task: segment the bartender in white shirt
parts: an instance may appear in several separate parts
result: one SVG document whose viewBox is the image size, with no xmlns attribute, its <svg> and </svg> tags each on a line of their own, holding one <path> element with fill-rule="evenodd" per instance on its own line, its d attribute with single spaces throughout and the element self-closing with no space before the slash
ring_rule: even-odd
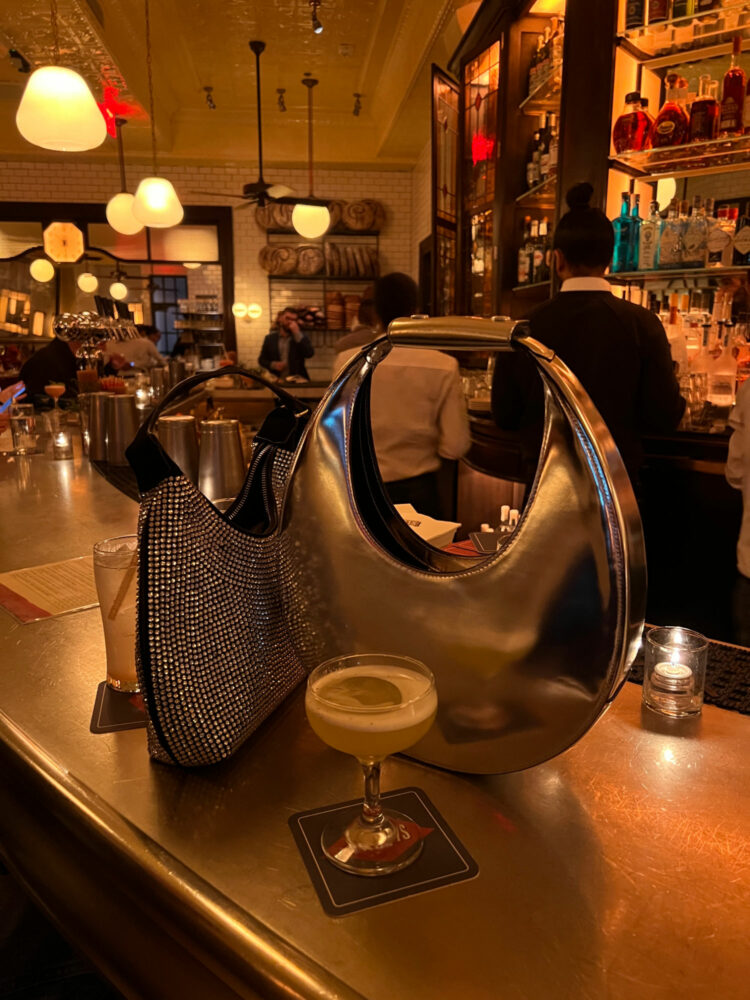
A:
<svg viewBox="0 0 750 1000">
<path fill-rule="evenodd" d="M 439 471 L 443 460 L 456 460 L 465 454 L 470 444 L 469 422 L 456 359 L 435 350 L 395 347 L 374 371 L 370 406 L 373 439 L 381 476 L 392 503 L 411 503 L 418 512 L 437 518 L 449 518 L 453 515 L 441 496 Z M 408 275 L 395 272 L 378 279 L 374 289 L 374 306 L 378 321 L 378 331 L 373 336 L 385 331 L 393 319 L 414 314 L 417 306 L 417 285 Z M 362 348 L 356 347 L 338 354 L 337 366 L 340 370 Z"/>
<path fill-rule="evenodd" d="M 161 355 L 156 346 L 160 336 L 159 331 L 151 325 L 139 324 L 137 328 L 141 336 L 135 339 L 122 341 L 108 341 L 105 348 L 105 356 L 114 356 L 118 355 L 125 359 L 126 365 L 131 365 L 140 369 L 149 369 L 154 367 L 163 366 L 167 363 L 165 358 Z"/>
</svg>

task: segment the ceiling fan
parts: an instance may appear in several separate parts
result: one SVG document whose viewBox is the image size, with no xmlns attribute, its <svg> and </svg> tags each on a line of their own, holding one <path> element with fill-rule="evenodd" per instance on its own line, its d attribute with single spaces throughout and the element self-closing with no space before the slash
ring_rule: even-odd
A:
<svg viewBox="0 0 750 1000">
<path fill-rule="evenodd" d="M 241 194 L 222 192 L 192 191 L 193 195 L 208 195 L 216 197 L 228 197 L 241 200 L 245 203 L 234 207 L 240 209 L 248 207 L 252 204 L 257 204 L 262 207 L 269 201 L 274 201 L 287 197 L 293 193 L 292 189 L 282 184 L 271 184 L 264 180 L 263 172 L 261 109 L 261 94 L 260 55 L 266 49 L 265 41 L 251 40 L 248 45 L 255 55 L 256 67 L 257 117 L 259 175 L 258 180 L 244 185 Z"/>
</svg>

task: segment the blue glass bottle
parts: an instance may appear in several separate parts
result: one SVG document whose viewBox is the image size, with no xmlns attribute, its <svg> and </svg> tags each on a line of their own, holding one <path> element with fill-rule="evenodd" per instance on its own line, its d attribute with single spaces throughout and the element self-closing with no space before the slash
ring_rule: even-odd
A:
<svg viewBox="0 0 750 1000">
<path fill-rule="evenodd" d="M 632 221 L 630 215 L 630 195 L 627 191 L 622 193 L 622 202 L 620 215 L 612 221 L 615 238 L 612 268 L 613 273 L 630 270 Z"/>
<path fill-rule="evenodd" d="M 630 216 L 631 220 L 631 226 L 629 250 L 629 257 L 627 270 L 632 271 L 638 270 L 639 266 L 639 252 L 640 232 L 642 221 L 639 213 L 640 195 L 636 193 L 634 197 L 634 202 Z"/>
</svg>

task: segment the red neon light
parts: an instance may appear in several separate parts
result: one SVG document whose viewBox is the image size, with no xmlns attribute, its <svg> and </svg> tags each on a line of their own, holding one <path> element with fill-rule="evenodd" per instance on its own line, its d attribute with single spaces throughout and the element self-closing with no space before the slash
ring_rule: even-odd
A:
<svg viewBox="0 0 750 1000">
<path fill-rule="evenodd" d="M 491 159 L 495 148 L 495 141 L 494 137 L 487 137 L 480 133 L 476 133 L 472 138 L 472 160 L 474 166 L 483 161 L 487 161 Z"/>
<path fill-rule="evenodd" d="M 103 89 L 103 100 L 97 103 L 102 113 L 106 123 L 108 134 L 116 138 L 116 126 L 115 121 L 117 117 L 127 118 L 142 117 L 141 109 L 135 105 L 119 100 L 119 89 L 111 85 L 105 85 Z"/>
</svg>

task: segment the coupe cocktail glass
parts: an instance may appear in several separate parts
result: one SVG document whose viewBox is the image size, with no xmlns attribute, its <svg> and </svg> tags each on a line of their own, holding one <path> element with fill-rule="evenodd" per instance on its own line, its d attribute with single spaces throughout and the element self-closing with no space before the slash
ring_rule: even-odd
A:
<svg viewBox="0 0 750 1000">
<path fill-rule="evenodd" d="M 422 840 L 414 834 L 414 822 L 400 813 L 383 810 L 380 801 L 380 767 L 387 756 L 404 750 L 416 743 L 428 732 L 436 715 L 437 697 L 433 675 L 424 664 L 408 657 L 383 654 L 355 654 L 329 660 L 316 668 L 308 678 L 305 705 L 309 722 L 318 736 L 331 747 L 355 756 L 363 769 L 365 784 L 364 804 L 327 825 L 321 836 L 321 845 L 326 856 L 333 864 L 350 873 L 371 876 L 398 871 L 417 859 L 422 849 Z"/>
<path fill-rule="evenodd" d="M 45 385 L 44 389 L 45 393 L 53 399 L 53 405 L 56 410 L 58 407 L 58 399 L 65 394 L 66 388 L 64 384 L 60 383 L 50 383 Z"/>
</svg>

